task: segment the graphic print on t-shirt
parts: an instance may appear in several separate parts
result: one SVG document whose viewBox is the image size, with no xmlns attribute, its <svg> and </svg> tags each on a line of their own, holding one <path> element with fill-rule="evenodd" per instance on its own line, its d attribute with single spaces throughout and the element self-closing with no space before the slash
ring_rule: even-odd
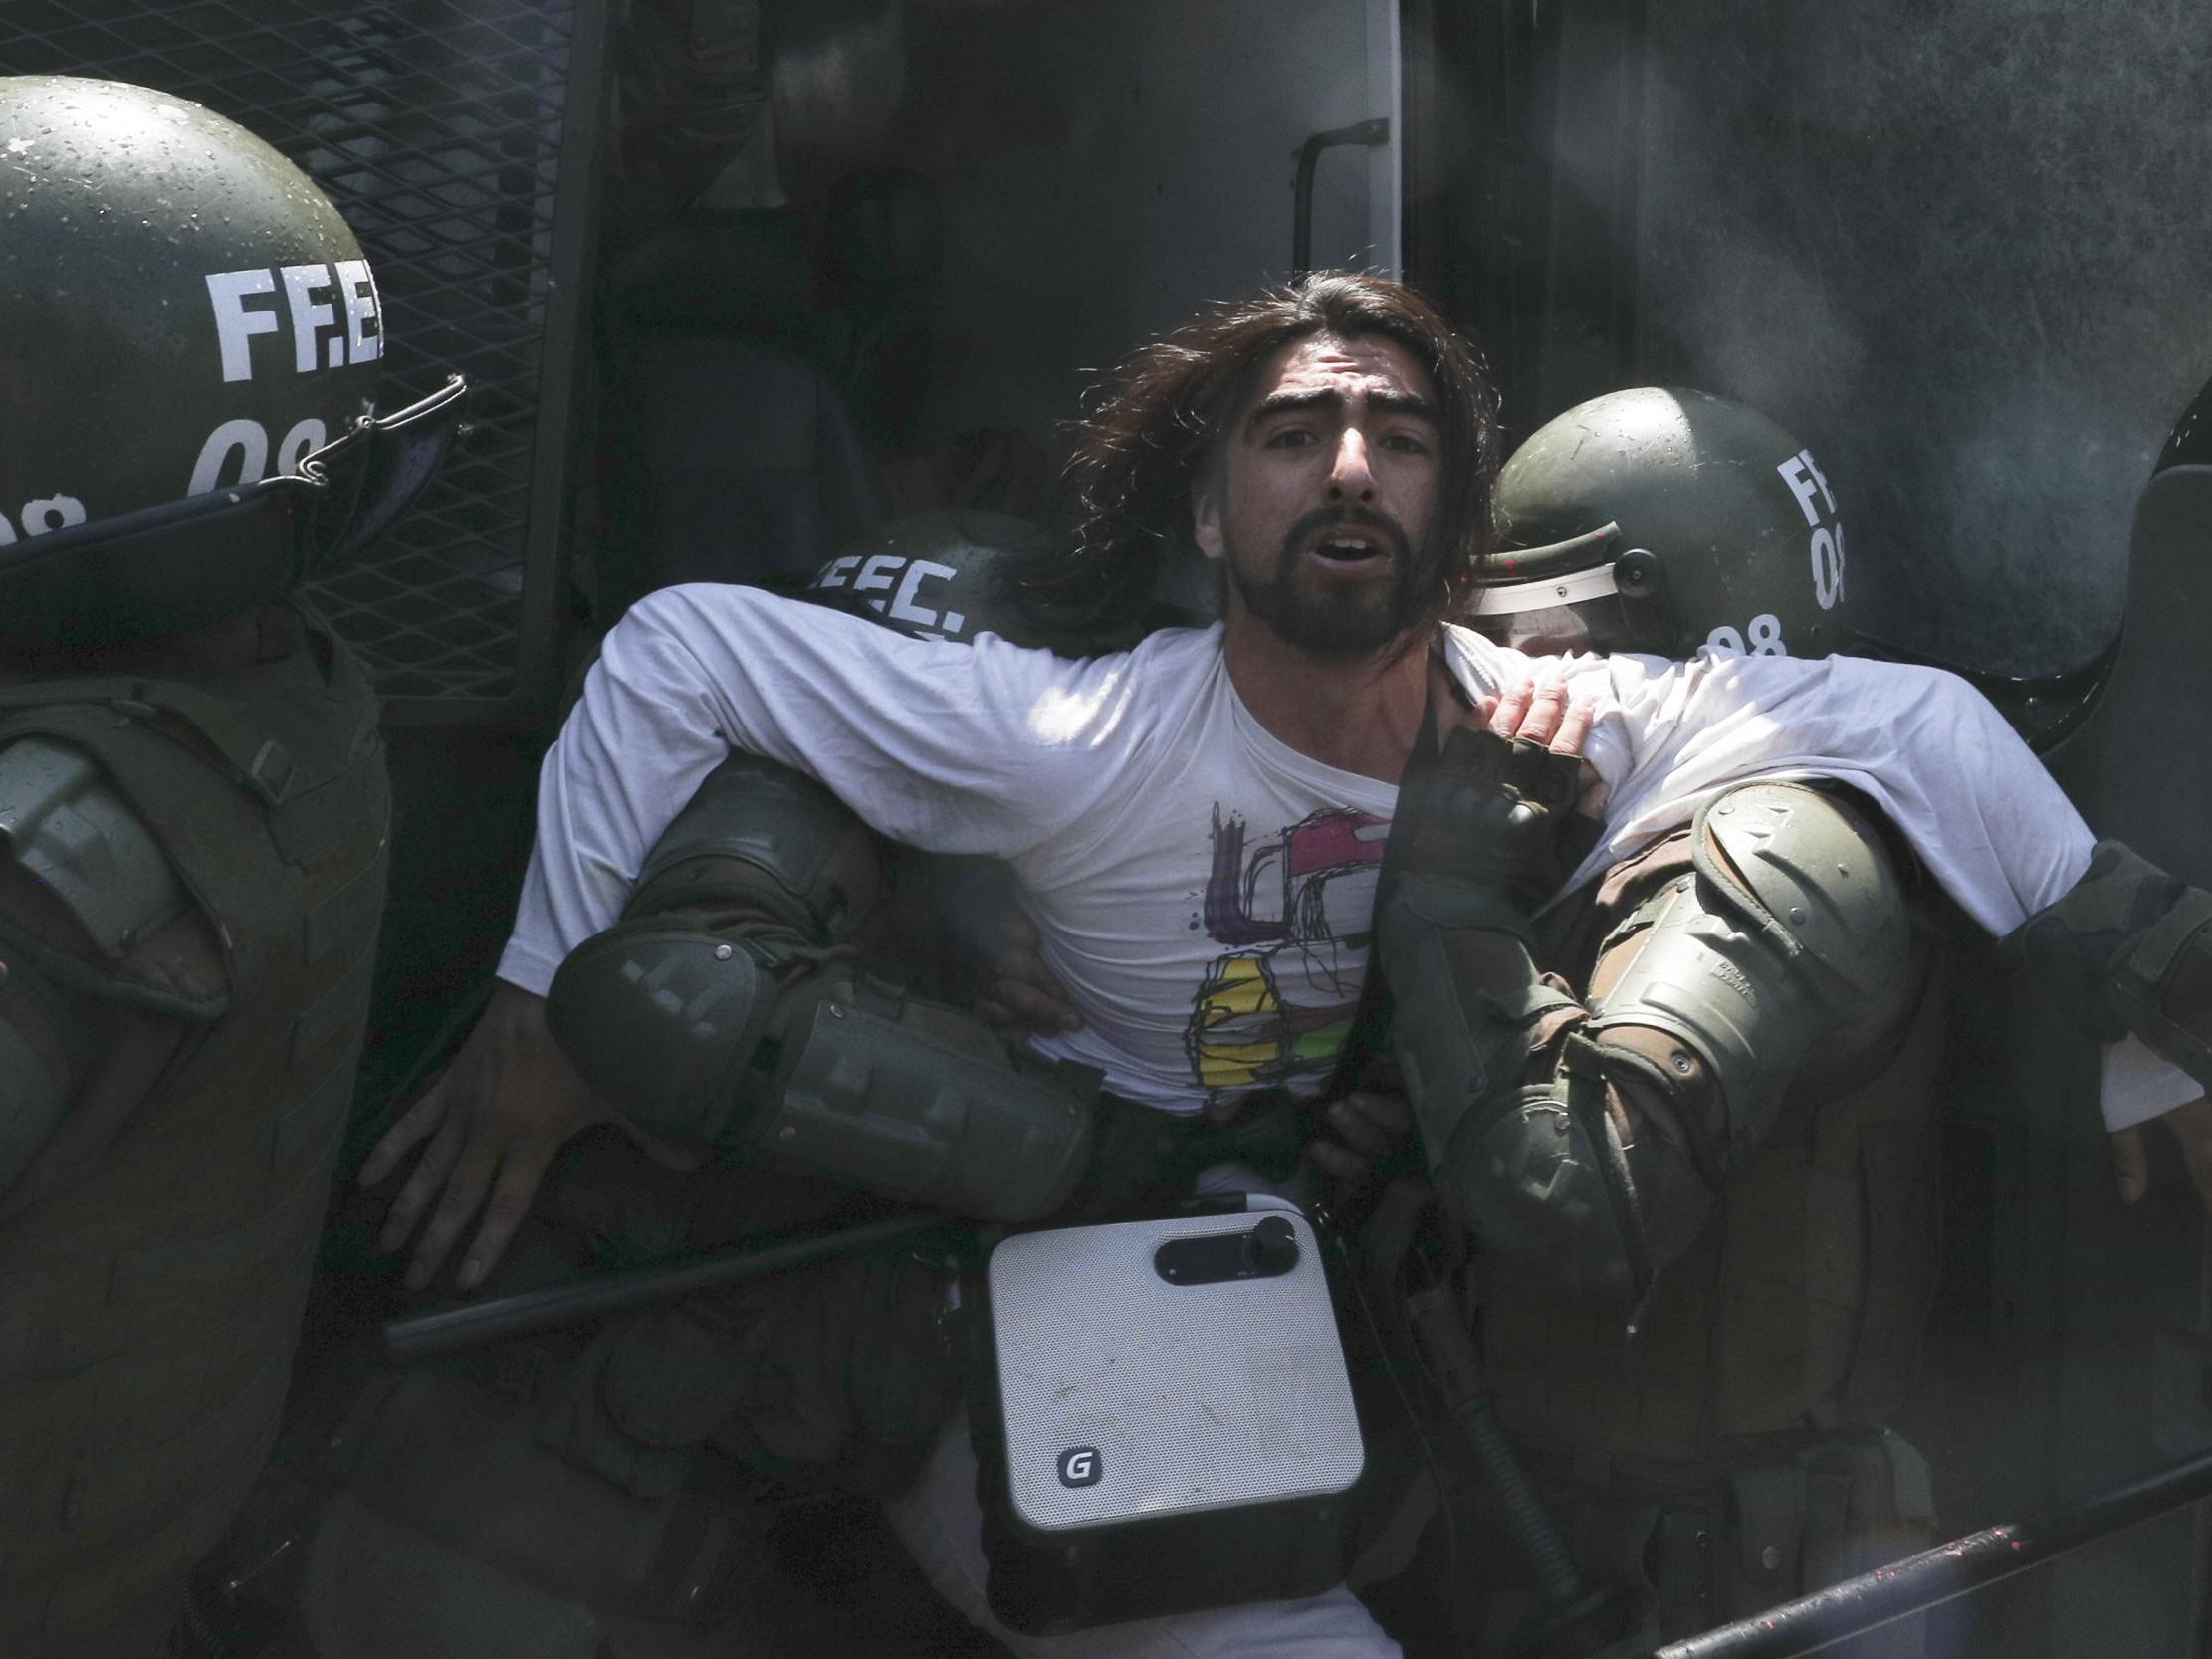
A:
<svg viewBox="0 0 2212 1659">
<path fill-rule="evenodd" d="M 1358 1004 L 1368 956 L 1377 882 L 1390 820 L 1350 808 L 1318 811 L 1254 846 L 1241 815 L 1223 817 L 1217 803 L 1212 822 L 1212 865 L 1204 900 L 1203 925 L 1208 935 L 1228 950 L 1209 964 L 1185 1038 L 1195 1077 L 1208 1093 L 1325 1078 L 1332 1069 Z"/>
</svg>

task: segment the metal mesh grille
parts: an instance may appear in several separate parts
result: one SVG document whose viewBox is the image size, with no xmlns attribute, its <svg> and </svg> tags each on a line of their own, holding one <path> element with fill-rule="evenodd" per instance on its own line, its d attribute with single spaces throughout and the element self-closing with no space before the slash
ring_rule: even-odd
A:
<svg viewBox="0 0 2212 1659">
<path fill-rule="evenodd" d="M 78 74 L 138 83 L 190 99 L 242 122 L 313 174 L 354 228 L 376 272 L 389 337 L 381 406 L 395 409 L 461 371 L 472 381 L 471 432 L 415 513 L 352 568 L 315 590 L 336 627 L 359 648 L 385 697 L 501 701 L 516 695 L 541 372 L 574 8 L 562 0 L 391 0 L 378 6 L 308 0 L 8 0 L 0 6 L 0 74 Z"/>
</svg>

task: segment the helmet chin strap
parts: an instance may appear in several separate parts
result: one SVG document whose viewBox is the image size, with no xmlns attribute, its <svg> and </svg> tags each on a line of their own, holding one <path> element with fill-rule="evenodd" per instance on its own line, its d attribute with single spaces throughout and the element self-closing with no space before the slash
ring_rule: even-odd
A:
<svg viewBox="0 0 2212 1659">
<path fill-rule="evenodd" d="M 468 390 L 465 378 L 455 374 L 436 391 L 390 415 L 362 421 L 332 443 L 302 458 L 300 474 L 325 488 L 316 503 L 304 563 L 306 576 L 320 576 L 346 561 L 406 514 L 434 477 L 461 431 Z"/>
<path fill-rule="evenodd" d="M 302 460 L 300 470 L 39 534 L 0 548 L 0 647 L 92 647 L 123 644 L 185 632 L 270 602 L 336 566 L 403 514 L 429 482 L 459 431 L 467 387 L 457 376 L 437 392 L 389 417 L 369 420 Z"/>
</svg>

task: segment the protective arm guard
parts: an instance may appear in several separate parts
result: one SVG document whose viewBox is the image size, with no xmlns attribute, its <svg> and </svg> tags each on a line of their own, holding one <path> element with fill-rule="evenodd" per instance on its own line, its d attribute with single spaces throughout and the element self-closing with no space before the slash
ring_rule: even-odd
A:
<svg viewBox="0 0 2212 1659">
<path fill-rule="evenodd" d="M 1467 1151 L 1470 1122 L 1482 1120 L 1521 1078 L 1546 1018 L 1580 1012 L 1564 992 L 1542 982 L 1531 958 L 1529 909 L 1559 878 L 1559 816 L 1574 798 L 1578 762 L 1529 743 L 1462 726 L 1451 733 L 1433 765 L 1409 773 L 1386 861 L 1376 948 L 1393 999 L 1393 1043 L 1433 1171 L 1443 1172 Z"/>
<path fill-rule="evenodd" d="M 774 1076 L 741 1131 L 745 1141 L 874 1192 L 1000 1220 L 1029 1221 L 1064 1204 L 1088 1166 L 1098 1075 L 1087 1068 L 1010 1055 L 1002 1042 L 966 1011 L 925 1001 L 848 971 L 836 971 L 787 989 L 776 1023 L 779 1038 Z"/>
<path fill-rule="evenodd" d="M 571 952 L 549 989 L 548 1024 L 581 1074 L 645 1130 L 686 1144 L 774 1152 L 870 1191 L 996 1219 L 1028 1220 L 1059 1207 L 1089 1160 L 1094 1073 L 1014 1057 L 973 1016 L 881 986 L 853 968 L 851 937 L 886 893 L 881 849 L 859 820 L 817 784 L 771 762 L 740 755 L 716 769 L 656 847 L 623 920 Z"/>
<path fill-rule="evenodd" d="M 1841 800 L 1798 784 L 1748 783 L 1726 791 L 1701 812 L 1691 832 L 1694 870 L 1648 900 L 1605 947 L 1587 1020 L 1563 1037 L 1551 1081 L 1500 1078 L 1452 1128 L 1438 1173 L 1460 1197 L 1484 1247 L 1575 1288 L 1642 1298 L 1657 1272 L 1692 1240 L 1733 1164 L 1765 1136 L 1800 1063 L 1817 1040 L 1850 1027 L 1878 1028 L 1904 1014 L 1911 992 L 1909 929 L 1902 885 L 1881 840 Z M 1503 984 L 1464 1009 L 1471 1042 L 1510 1019 L 1511 997 Z M 1401 1046 L 1435 1046 L 1436 1013 L 1401 1036 Z"/>
<path fill-rule="evenodd" d="M 1486 1250 L 1534 1262 L 1573 1289 L 1610 1289 L 1648 1282 L 1651 1273 L 1636 1196 L 1602 1085 L 1594 1091 L 1523 1082 L 1534 1062 L 1585 1016 L 1579 1004 L 1538 973 L 1522 936 L 1523 919 L 1479 888 L 1446 879 L 1414 877 L 1401 885 L 1383 914 L 1378 944 L 1392 988 L 1394 1046 L 1435 1179 L 1455 1197 Z"/>
<path fill-rule="evenodd" d="M 1581 1015 L 1579 1004 L 1540 977 L 1525 941 L 1525 921 L 1517 911 L 1480 886 L 1447 876 L 1416 874 L 1398 884 L 1380 919 L 1378 947 L 1391 989 L 1395 1051 L 1432 1170 L 1445 1176 L 1471 1153 L 1470 1135 L 1496 1103 L 1520 1083 L 1531 1055 L 1554 1026 Z"/>
</svg>

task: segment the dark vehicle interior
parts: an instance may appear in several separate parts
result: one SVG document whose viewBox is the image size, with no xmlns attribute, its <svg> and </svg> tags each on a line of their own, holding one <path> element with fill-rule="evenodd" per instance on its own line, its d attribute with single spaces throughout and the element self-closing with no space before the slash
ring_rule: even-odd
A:
<svg viewBox="0 0 2212 1659">
<path fill-rule="evenodd" d="M 535 766 L 601 635 L 638 595 L 679 580 L 795 584 L 867 529 L 932 509 L 1047 514 L 1067 421 L 1098 372 L 1195 310 L 1310 265 L 1401 272 L 1485 343 L 1502 385 L 1509 443 L 1585 397 L 1628 384 L 1687 385 L 1745 400 L 1817 446 L 1849 501 L 1859 626 L 1896 654 L 1968 670 L 2033 739 L 2091 822 L 2199 884 L 2212 883 L 2212 762 L 2196 728 L 2208 699 L 2206 436 L 2188 412 L 2212 372 L 2208 11 L 2140 1 L 1771 6 L 1728 0 L 9 0 L 0 7 L 0 71 L 138 80 L 208 104 L 270 139 L 318 179 L 359 232 L 383 292 L 393 407 L 464 371 L 474 383 L 470 433 L 417 515 L 317 595 L 377 677 L 397 794 L 391 889 L 348 1167 L 466 1028 L 499 954 L 528 852 Z M 1904 1434 L 1932 1464 L 1941 1538 L 2037 1513 L 2212 1444 L 2212 1279 L 2202 1207 L 2164 1140 L 2145 1198 L 2120 1202 L 2096 1109 L 2097 1053 L 2036 1016 L 1981 951 L 1968 957 L 1948 1062 L 1942 1156 L 1943 1271 Z M 2212 1652 L 2212 1520 L 2179 1512 L 1937 1611 L 1930 1653 L 2143 1659 Z M 937 1608 L 863 1503 L 792 1501 L 754 1584 L 757 1652 L 989 1653 Z M 350 1191 L 337 1200 L 282 1464 L 307 1491 L 373 1365 L 373 1325 L 399 1304 L 396 1261 L 372 1249 L 379 1203 Z M 526 1586 L 452 1639 L 321 1626 L 305 1655 L 591 1653 L 522 1633 L 556 1600 Z M 306 1542 L 276 1512 L 229 1563 L 235 1606 L 301 1600 Z M 1423 1575 L 1449 1570 L 1430 1554 L 1376 1592 L 1410 1654 L 1450 1652 Z M 708 1652 L 633 1636 L 604 1653 Z"/>
</svg>

